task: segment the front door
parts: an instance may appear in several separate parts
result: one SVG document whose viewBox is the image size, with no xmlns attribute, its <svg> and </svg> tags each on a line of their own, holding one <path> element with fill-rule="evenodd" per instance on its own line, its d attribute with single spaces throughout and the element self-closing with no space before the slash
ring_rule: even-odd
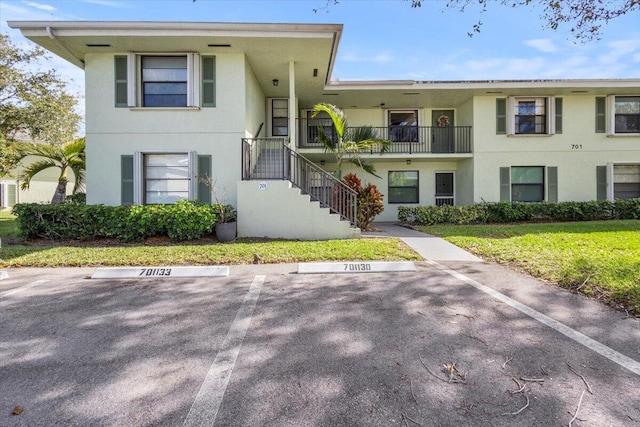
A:
<svg viewBox="0 0 640 427">
<path fill-rule="evenodd" d="M 450 205 L 454 205 L 455 201 L 454 190 L 454 172 L 435 172 L 435 187 L 436 185 L 435 198 L 436 206 Z"/>
<path fill-rule="evenodd" d="M 432 110 L 432 140 L 431 153 L 455 153 L 455 147 L 454 114 L 454 110 Z"/>
</svg>

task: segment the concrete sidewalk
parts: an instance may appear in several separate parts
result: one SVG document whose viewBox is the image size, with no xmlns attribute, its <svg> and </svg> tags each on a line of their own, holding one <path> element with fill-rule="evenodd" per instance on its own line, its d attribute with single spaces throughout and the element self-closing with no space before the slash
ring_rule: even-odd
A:
<svg viewBox="0 0 640 427">
<path fill-rule="evenodd" d="M 421 232 L 389 222 L 374 223 L 374 227 L 382 231 L 370 232 L 362 232 L 363 237 L 398 237 L 405 243 L 427 260 L 438 261 L 455 261 L 482 262 L 481 259 L 466 251 L 448 242 L 441 238 Z"/>
</svg>

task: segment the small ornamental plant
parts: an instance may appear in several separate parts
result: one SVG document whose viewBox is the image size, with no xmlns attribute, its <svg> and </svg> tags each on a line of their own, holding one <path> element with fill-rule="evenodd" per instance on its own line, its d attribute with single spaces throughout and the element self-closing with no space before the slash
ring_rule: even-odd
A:
<svg viewBox="0 0 640 427">
<path fill-rule="evenodd" d="M 344 176 L 343 181 L 347 186 L 356 191 L 358 195 L 357 200 L 358 204 L 357 211 L 357 224 L 360 229 L 364 231 L 369 229 L 371 223 L 376 216 L 383 212 L 384 208 L 383 200 L 384 195 L 380 193 L 375 185 L 368 183 L 366 187 L 363 187 L 360 179 L 354 173 L 350 173 Z"/>
</svg>

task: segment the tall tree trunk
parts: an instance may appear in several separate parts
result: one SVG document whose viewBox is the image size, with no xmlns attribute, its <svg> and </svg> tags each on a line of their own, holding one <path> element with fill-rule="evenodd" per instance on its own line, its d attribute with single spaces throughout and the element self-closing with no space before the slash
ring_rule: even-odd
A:
<svg viewBox="0 0 640 427">
<path fill-rule="evenodd" d="M 66 192 L 67 184 L 68 180 L 65 178 L 60 178 L 58 184 L 51 202 L 53 204 L 57 204 L 64 203 L 66 199 Z"/>
</svg>

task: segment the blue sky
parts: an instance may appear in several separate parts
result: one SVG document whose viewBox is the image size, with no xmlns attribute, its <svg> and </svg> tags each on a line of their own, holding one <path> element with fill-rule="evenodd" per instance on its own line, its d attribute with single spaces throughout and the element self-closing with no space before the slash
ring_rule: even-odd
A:
<svg viewBox="0 0 640 427">
<path fill-rule="evenodd" d="M 25 42 L 16 30 L 8 29 L 6 20 L 113 20 L 314 23 L 342 23 L 344 28 L 333 77 L 345 80 L 391 79 L 434 80 L 573 78 L 640 78 L 640 13 L 616 19 L 605 26 L 602 40 L 577 45 L 570 36 L 568 26 L 555 31 L 544 28 L 537 8 L 508 8 L 494 2 L 489 4 L 489 11 L 481 16 L 477 8 L 470 8 L 462 12 L 446 8 L 446 1 L 423 1 L 423 8 L 412 9 L 406 0 L 344 0 L 323 10 L 327 0 L 256 1 L 252 0 L 220 1 L 216 0 L 162 0 L 132 1 L 98 0 L 69 1 L 65 0 L 0 0 L 0 31 L 11 36 L 16 42 Z M 72 86 L 81 94 L 83 83 L 82 72 L 64 61 L 53 58 L 46 66 L 54 67 L 66 78 L 73 81 Z M 483 23 L 480 33 L 471 38 L 466 35 L 480 18 Z"/>
</svg>

